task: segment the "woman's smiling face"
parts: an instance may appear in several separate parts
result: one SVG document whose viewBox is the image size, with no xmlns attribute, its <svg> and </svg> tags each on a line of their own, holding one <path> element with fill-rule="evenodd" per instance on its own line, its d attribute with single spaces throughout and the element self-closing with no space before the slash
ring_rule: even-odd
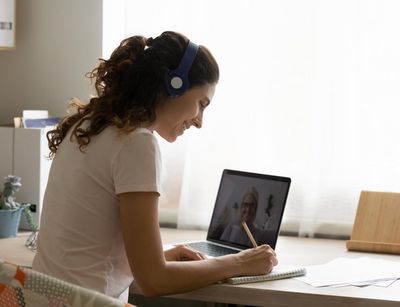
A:
<svg viewBox="0 0 400 307">
<path fill-rule="evenodd" d="M 210 103 L 214 95 L 216 84 L 197 86 L 190 89 L 184 94 L 182 96 L 169 98 L 166 102 L 156 110 L 156 119 L 152 127 L 160 136 L 169 142 L 174 142 L 178 136 L 182 135 L 186 129 L 188 129 L 192 126 L 198 128 L 202 128 L 203 114 L 204 110 Z"/>
</svg>

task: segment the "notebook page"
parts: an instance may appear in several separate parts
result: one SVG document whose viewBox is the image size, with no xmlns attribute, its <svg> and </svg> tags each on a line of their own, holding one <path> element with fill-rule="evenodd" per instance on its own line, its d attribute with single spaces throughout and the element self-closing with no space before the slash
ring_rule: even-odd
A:
<svg viewBox="0 0 400 307">
<path fill-rule="evenodd" d="M 292 266 L 278 265 L 268 274 L 264 275 L 244 276 L 228 278 L 226 281 L 231 284 L 237 284 L 257 282 L 274 280 L 302 276 L 306 274 L 306 268 L 297 266 L 296 267 Z"/>
</svg>

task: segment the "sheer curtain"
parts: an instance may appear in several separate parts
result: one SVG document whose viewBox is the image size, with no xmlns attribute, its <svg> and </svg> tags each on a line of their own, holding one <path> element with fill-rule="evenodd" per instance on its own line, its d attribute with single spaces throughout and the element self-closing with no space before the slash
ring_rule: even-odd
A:
<svg viewBox="0 0 400 307">
<path fill-rule="evenodd" d="M 150 1 L 104 0 L 104 54 L 106 58 L 123 37 L 138 34 L 154 37 L 166 29 L 182 32 L 195 42 L 207 46 L 220 64 L 221 76 L 214 99 L 206 112 L 202 130 L 187 130 L 184 136 L 172 145 L 160 140 L 164 159 L 164 193 L 160 204 L 161 219 L 176 223 L 183 228 L 207 228 L 211 215 L 222 170 L 228 168 L 292 177 L 292 184 L 283 222 L 283 230 L 297 232 L 301 235 L 350 235 L 360 190 L 399 191 L 400 164 L 400 146 L 398 140 L 400 125 L 398 104 L 400 100 L 400 42 L 398 38 L 400 2 L 394 1 L 316 0 L 302 1 L 294 0 L 272 1 L 256 0 Z"/>
</svg>

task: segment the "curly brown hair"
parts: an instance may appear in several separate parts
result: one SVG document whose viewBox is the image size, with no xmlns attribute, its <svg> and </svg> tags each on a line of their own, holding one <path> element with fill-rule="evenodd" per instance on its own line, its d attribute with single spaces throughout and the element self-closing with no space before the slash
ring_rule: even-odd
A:
<svg viewBox="0 0 400 307">
<path fill-rule="evenodd" d="M 168 31 L 155 38 L 146 38 L 142 36 L 133 36 L 123 40 L 113 52 L 108 60 L 100 59 L 100 65 L 85 75 L 94 81 L 97 96 L 90 99 L 88 105 L 77 100 L 72 100 L 69 105 L 77 111 L 63 118 L 57 127 L 46 134 L 49 143 L 50 157 L 54 156 L 72 126 L 70 140 L 76 140 L 81 151 L 90 143 L 92 137 L 100 133 L 109 126 L 115 126 L 122 132 L 127 133 L 144 124 L 152 124 L 156 118 L 156 108 L 167 101 L 168 95 L 165 85 L 165 77 L 168 71 L 177 67 L 187 46 L 189 41 L 184 35 L 172 31 Z M 219 78 L 219 69 L 216 61 L 208 49 L 201 44 L 188 74 L 189 83 L 191 87 L 217 83 Z"/>
</svg>

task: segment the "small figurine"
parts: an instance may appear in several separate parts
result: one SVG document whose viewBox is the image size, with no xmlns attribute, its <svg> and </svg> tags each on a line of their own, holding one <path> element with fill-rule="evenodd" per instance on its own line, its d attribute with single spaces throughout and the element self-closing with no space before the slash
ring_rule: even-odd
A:
<svg viewBox="0 0 400 307">
<path fill-rule="evenodd" d="M 30 204 L 26 203 L 18 203 L 15 197 L 15 193 L 19 191 L 22 185 L 20 176 L 9 175 L 4 178 L 5 180 L 3 191 L 0 195 L 0 210 L 11 210 L 22 209 L 25 216 L 27 220 L 29 226 L 32 232 L 24 245 L 34 251 L 36 250 L 37 236 L 39 228 L 38 227 L 33 220 L 33 218 L 30 209 Z"/>
<path fill-rule="evenodd" d="M 21 207 L 21 205 L 17 202 L 16 202 L 14 194 L 20 190 L 21 186 L 21 178 L 17 176 L 9 175 L 4 178 L 5 180 L 4 187 L 3 191 L 0 196 L 0 210 L 15 210 Z"/>
</svg>

